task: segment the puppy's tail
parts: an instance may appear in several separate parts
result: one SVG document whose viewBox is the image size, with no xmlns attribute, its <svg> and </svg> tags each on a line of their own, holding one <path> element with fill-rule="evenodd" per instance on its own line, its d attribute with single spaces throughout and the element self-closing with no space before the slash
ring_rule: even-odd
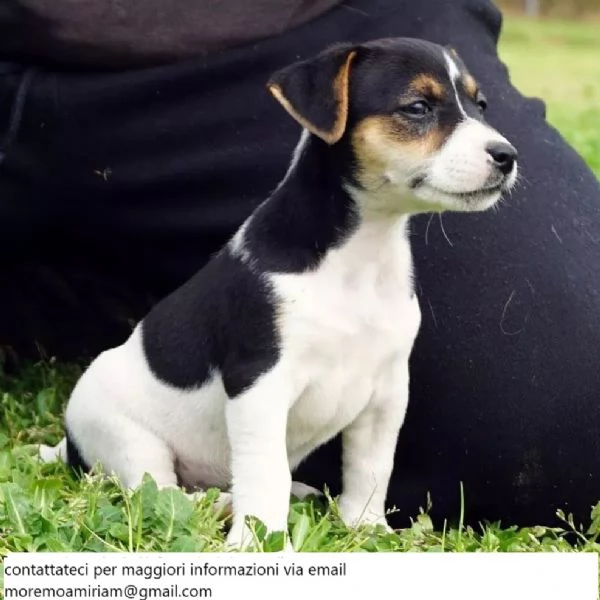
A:
<svg viewBox="0 0 600 600">
<path fill-rule="evenodd" d="M 52 462 L 56 460 L 59 460 L 65 463 L 67 462 L 67 445 L 66 438 L 64 438 L 54 447 L 41 444 L 38 448 L 40 458 L 44 463 Z"/>
</svg>

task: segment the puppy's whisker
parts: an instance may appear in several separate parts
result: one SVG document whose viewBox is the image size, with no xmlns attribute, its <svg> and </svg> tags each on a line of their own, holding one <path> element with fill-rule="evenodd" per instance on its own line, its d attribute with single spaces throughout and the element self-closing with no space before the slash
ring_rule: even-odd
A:
<svg viewBox="0 0 600 600">
<path fill-rule="evenodd" d="M 446 240 L 450 246 L 451 247 L 453 247 L 453 244 L 447 234 L 444 227 L 443 223 L 442 212 L 438 213 L 439 217 L 439 221 L 441 230 Z"/>
<path fill-rule="evenodd" d="M 433 219 L 435 215 L 435 213 L 431 213 L 426 226 L 425 234 L 424 239 L 425 237 L 425 245 L 428 246 L 428 238 L 430 226 Z"/>
</svg>

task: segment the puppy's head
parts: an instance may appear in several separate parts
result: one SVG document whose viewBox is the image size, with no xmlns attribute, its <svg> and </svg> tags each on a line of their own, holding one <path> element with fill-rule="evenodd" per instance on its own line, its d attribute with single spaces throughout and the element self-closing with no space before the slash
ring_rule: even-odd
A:
<svg viewBox="0 0 600 600">
<path fill-rule="evenodd" d="M 485 121 L 486 100 L 477 83 L 455 51 L 426 41 L 403 38 L 376 41 L 361 45 L 340 45 L 330 48 L 313 58 L 296 63 L 274 74 L 268 85 L 269 90 L 296 121 L 347 159 L 344 177 L 348 188 L 366 210 L 413 213 L 444 210 L 475 211 L 488 209 L 514 184 L 517 176 L 517 152 L 511 144 Z"/>
</svg>

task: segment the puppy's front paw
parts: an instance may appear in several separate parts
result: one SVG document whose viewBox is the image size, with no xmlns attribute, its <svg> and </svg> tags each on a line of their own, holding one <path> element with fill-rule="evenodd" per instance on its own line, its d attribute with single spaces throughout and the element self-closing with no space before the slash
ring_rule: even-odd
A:
<svg viewBox="0 0 600 600">
<path fill-rule="evenodd" d="M 241 528 L 239 527 L 232 527 L 227 536 L 226 543 L 226 547 L 230 550 L 244 552 L 250 551 L 254 549 L 255 545 L 259 545 L 249 528 L 245 526 Z M 280 552 L 291 553 L 295 552 L 288 535 L 286 533 L 286 539 L 283 547 Z"/>
<path fill-rule="evenodd" d="M 241 551 L 242 552 L 250 550 L 255 540 L 251 531 L 244 523 L 240 523 L 235 520 L 226 538 L 226 545 L 229 550 Z"/>
<path fill-rule="evenodd" d="M 224 519 L 230 516 L 232 512 L 232 495 L 228 492 L 221 492 L 213 505 L 214 512 L 219 518 Z M 193 491 L 185 494 L 189 499 L 195 502 L 203 500 L 207 494 L 203 491 Z"/>
<path fill-rule="evenodd" d="M 377 509 L 367 504 L 366 506 L 355 502 L 348 502 L 342 497 L 338 503 L 341 518 L 346 526 L 353 529 L 365 525 L 379 525 L 385 528 L 385 530 L 391 533 L 393 530 L 387 522 L 384 509 Z"/>
<path fill-rule="evenodd" d="M 248 524 L 234 517 L 233 522 L 230 530 L 227 536 L 226 543 L 227 548 L 231 550 L 244 551 L 250 551 L 256 549 L 260 549 L 262 545 Z M 285 536 L 285 540 L 282 548 L 277 552 L 293 552 L 295 551 L 291 543 L 287 529 L 287 522 L 286 525 L 268 528 L 266 534 L 268 537 L 269 532 L 284 532 Z"/>
</svg>

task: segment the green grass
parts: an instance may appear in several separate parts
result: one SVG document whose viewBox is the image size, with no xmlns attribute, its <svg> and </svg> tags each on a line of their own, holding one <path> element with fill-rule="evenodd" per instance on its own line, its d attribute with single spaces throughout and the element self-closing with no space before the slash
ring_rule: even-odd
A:
<svg viewBox="0 0 600 600">
<path fill-rule="evenodd" d="M 61 411 L 78 370 L 74 367 L 39 364 L 29 368 L 17 378 L 0 377 L 3 393 L 0 404 L 0 557 L 11 551 L 218 551 L 223 549 L 225 522 L 214 513 L 210 505 L 213 495 L 194 502 L 177 490 L 158 490 L 150 478 L 134 492 L 127 492 L 114 480 L 97 475 L 79 481 L 60 463 L 42 464 L 36 457 L 35 442 L 57 442 L 62 434 Z M 600 504 L 594 511 L 586 528 L 577 527 L 567 515 L 563 517 L 564 527 L 503 528 L 493 524 L 477 530 L 466 527 L 436 529 L 425 511 L 416 515 L 411 528 L 391 534 L 370 526 L 357 531 L 347 529 L 338 517 L 334 500 L 328 497 L 304 502 L 293 501 L 290 517 L 290 530 L 294 548 L 303 551 L 414 551 L 431 552 L 454 551 L 573 551 L 575 539 L 578 551 L 600 551 L 596 538 L 600 530 Z M 281 537 L 276 534 L 267 537 L 257 526 L 258 548 L 265 552 L 281 548 Z"/>
<path fill-rule="evenodd" d="M 586 24 L 548 21 L 538 22 L 522 19 L 506 18 L 500 45 L 500 56 L 509 67 L 513 84 L 526 95 L 543 99 L 547 106 L 547 118 L 578 151 L 587 161 L 596 174 L 600 175 L 600 60 L 600 36 L 598 23 Z"/>
<path fill-rule="evenodd" d="M 223 549 L 224 521 L 216 517 L 210 507 L 210 498 L 194 502 L 178 491 L 160 491 L 149 479 L 134 493 L 124 491 L 116 481 L 97 476 L 78 481 L 60 464 L 40 464 L 36 458 L 33 443 L 55 443 L 62 435 L 61 411 L 78 371 L 77 367 L 50 363 L 31 366 L 16 377 L 0 376 L 0 557 L 11 551 L 212 551 Z M 595 170 L 600 173 L 600 48 L 600 39 L 594 26 L 528 22 L 510 19 L 506 21 L 500 53 L 511 69 L 513 81 L 527 95 L 542 97 L 547 101 L 549 119 L 581 153 Z M 556 506 L 557 522 L 527 529 L 487 524 L 476 530 L 467 527 L 447 528 L 444 523 L 432 523 L 426 510 L 414 516 L 412 527 L 392 534 L 373 528 L 351 531 L 344 526 L 338 517 L 334 499 L 291 503 L 290 528 L 294 548 L 305 551 L 414 551 L 431 552 L 454 551 L 600 551 L 600 504 L 593 509 L 588 523 L 576 524 Z M 278 549 L 281 540 L 277 535 L 266 537 L 259 526 L 256 532 L 260 550 Z"/>
</svg>

